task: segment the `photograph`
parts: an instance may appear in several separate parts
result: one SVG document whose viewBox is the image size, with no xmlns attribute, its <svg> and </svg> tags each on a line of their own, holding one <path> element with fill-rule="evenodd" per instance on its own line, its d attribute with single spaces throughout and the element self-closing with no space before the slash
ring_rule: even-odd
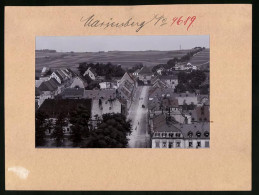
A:
<svg viewBox="0 0 259 195">
<path fill-rule="evenodd" d="M 210 35 L 177 35 L 127 36 L 35 36 L 35 148 L 136 148 L 191 149 L 210 149 Z"/>
</svg>

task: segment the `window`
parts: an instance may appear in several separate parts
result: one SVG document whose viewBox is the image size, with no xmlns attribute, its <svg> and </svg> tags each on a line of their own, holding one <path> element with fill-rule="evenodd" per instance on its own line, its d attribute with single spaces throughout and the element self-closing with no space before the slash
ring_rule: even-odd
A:
<svg viewBox="0 0 259 195">
<path fill-rule="evenodd" d="M 173 137 L 173 133 L 169 133 L 169 137 Z"/>
<path fill-rule="evenodd" d="M 163 142 L 163 148 L 166 148 L 166 142 Z"/>
<path fill-rule="evenodd" d="M 169 142 L 169 148 L 172 148 L 173 147 L 173 143 L 171 142 Z"/>
<path fill-rule="evenodd" d="M 109 107 L 109 111 L 110 110 L 113 108 Z"/>
<path fill-rule="evenodd" d="M 176 142 L 176 147 L 180 147 L 181 143 L 182 142 Z"/>
<path fill-rule="evenodd" d="M 197 141 L 197 148 L 200 147 L 201 147 L 201 142 L 199 141 Z"/>
<path fill-rule="evenodd" d="M 200 137 L 201 136 L 201 132 L 197 131 L 196 134 L 197 137 Z"/>
<path fill-rule="evenodd" d="M 204 134 L 205 137 L 208 137 L 209 136 L 209 132 L 207 131 L 205 131 Z"/>
<path fill-rule="evenodd" d="M 188 133 L 189 138 L 190 138 L 194 135 L 193 134 L 190 130 Z"/>
<path fill-rule="evenodd" d="M 193 146 L 193 142 L 189 142 L 189 147 L 192 148 Z"/>
<path fill-rule="evenodd" d="M 205 141 L 205 147 L 208 148 L 209 146 L 209 141 Z"/>
<path fill-rule="evenodd" d="M 159 141 L 156 141 L 156 148 L 159 148 Z"/>
</svg>

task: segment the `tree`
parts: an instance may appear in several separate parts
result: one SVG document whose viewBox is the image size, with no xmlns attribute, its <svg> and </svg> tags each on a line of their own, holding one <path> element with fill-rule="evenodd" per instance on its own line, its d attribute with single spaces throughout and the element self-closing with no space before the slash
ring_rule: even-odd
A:
<svg viewBox="0 0 259 195">
<path fill-rule="evenodd" d="M 167 61 L 167 69 L 169 69 L 175 67 L 175 65 L 178 61 L 178 59 L 176 58 L 172 58 L 174 59 L 169 59 L 171 60 Z"/>
<path fill-rule="evenodd" d="M 127 135 L 131 134 L 131 126 L 130 121 L 127 121 L 125 116 L 121 114 L 104 114 L 103 117 L 103 121 L 99 124 L 97 129 L 91 132 L 89 138 L 88 137 L 86 144 L 82 147 L 91 148 L 123 148 L 127 147 L 128 143 Z"/>
<path fill-rule="evenodd" d="M 87 138 L 89 135 L 89 123 L 90 115 L 88 109 L 86 108 L 82 105 L 81 105 L 77 107 L 75 111 L 71 113 L 70 122 L 72 124 L 71 128 L 72 132 L 70 138 L 73 143 L 74 147 L 80 147 L 85 138 Z"/>
<path fill-rule="evenodd" d="M 39 111 L 36 112 L 35 129 L 35 143 L 36 147 L 43 146 L 44 146 L 46 142 L 45 140 L 46 136 L 45 131 L 45 127 L 47 115 L 43 112 Z"/>
<path fill-rule="evenodd" d="M 65 119 L 64 114 L 60 113 L 57 118 L 53 133 L 52 133 L 51 137 L 55 139 L 55 143 L 57 147 L 59 147 L 63 145 L 64 138 L 64 134 L 63 129 L 66 125 L 67 127 L 67 123 Z"/>
<path fill-rule="evenodd" d="M 80 73 L 80 75 L 83 75 L 87 69 L 88 69 L 87 64 L 85 61 L 84 63 L 80 63 L 78 69 L 78 70 Z"/>
</svg>

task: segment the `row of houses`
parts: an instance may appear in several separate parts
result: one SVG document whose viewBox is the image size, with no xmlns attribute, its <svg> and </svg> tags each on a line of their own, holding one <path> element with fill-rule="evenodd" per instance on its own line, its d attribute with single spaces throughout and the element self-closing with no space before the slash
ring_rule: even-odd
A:
<svg viewBox="0 0 259 195">
<path fill-rule="evenodd" d="M 209 147 L 209 124 L 210 118 L 209 99 L 209 95 L 202 95 L 195 93 L 191 93 L 187 92 L 183 93 L 175 93 L 173 88 L 154 86 L 149 90 L 148 105 L 148 109 L 149 123 L 151 138 L 152 148 L 204 148 Z"/>
<path fill-rule="evenodd" d="M 210 144 L 210 129 L 209 124 L 208 122 L 202 123 L 181 124 L 173 122 L 171 119 L 163 115 L 159 115 L 153 119 L 153 122 L 151 127 L 152 141 L 152 148 L 209 148 Z"/>
</svg>

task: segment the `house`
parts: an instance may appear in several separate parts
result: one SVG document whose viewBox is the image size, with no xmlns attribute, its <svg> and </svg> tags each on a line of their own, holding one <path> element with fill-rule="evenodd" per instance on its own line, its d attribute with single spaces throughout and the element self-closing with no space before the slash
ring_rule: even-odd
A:
<svg viewBox="0 0 259 195">
<path fill-rule="evenodd" d="M 176 70 L 187 70 L 186 63 L 177 63 L 174 68 Z"/>
<path fill-rule="evenodd" d="M 92 100 L 92 107 L 91 112 L 92 120 L 98 120 L 102 119 L 102 115 L 105 114 L 118 113 L 126 115 L 126 105 L 121 102 L 118 98 L 114 98 L 116 99 L 96 99 Z"/>
<path fill-rule="evenodd" d="M 187 92 L 185 93 L 179 93 L 175 94 L 177 99 L 178 99 L 178 104 L 181 106 L 185 104 L 189 105 L 192 104 L 197 105 L 198 101 L 197 95 L 195 93 L 191 93 Z"/>
<path fill-rule="evenodd" d="M 153 88 L 157 88 L 155 87 L 160 88 L 166 88 L 167 87 L 166 83 L 164 83 L 158 76 L 151 79 L 151 84 Z"/>
<path fill-rule="evenodd" d="M 75 76 L 73 79 L 72 84 L 71 82 L 70 88 L 81 88 L 85 89 L 88 85 L 87 82 L 83 77 L 79 76 Z"/>
<path fill-rule="evenodd" d="M 138 77 L 140 81 L 141 81 L 145 84 L 150 84 L 151 82 L 152 77 L 154 76 L 153 73 L 150 68 L 149 68 L 145 66 L 139 71 L 139 74 L 138 72 L 139 77 Z"/>
<path fill-rule="evenodd" d="M 161 76 L 160 79 L 164 84 L 165 82 L 165 85 L 169 88 L 175 89 L 175 88 L 178 84 L 178 76 L 174 75 L 168 75 L 164 76 Z"/>
<path fill-rule="evenodd" d="M 86 111 L 89 116 L 91 116 L 91 105 L 92 101 L 89 99 L 48 99 L 46 100 L 45 100 L 41 107 L 38 110 L 45 113 L 49 118 L 46 120 L 49 120 L 53 122 L 55 125 L 55 122 L 59 114 L 65 114 L 65 117 L 67 121 L 68 122 L 66 127 L 63 128 L 63 132 L 68 135 L 71 134 L 71 129 L 72 125 L 70 124 L 68 120 L 68 116 L 72 114 L 71 113 L 75 111 L 75 110 L 78 106 L 82 106 L 85 107 Z M 52 134 L 53 130 L 54 129 L 46 129 L 46 134 L 48 135 Z M 90 127 L 90 123 L 89 121 L 89 125 Z"/>
<path fill-rule="evenodd" d="M 209 106 L 205 105 L 201 106 L 197 106 L 194 110 L 189 111 L 189 114 L 191 117 L 192 122 L 209 122 L 210 120 L 210 110 Z"/>
<path fill-rule="evenodd" d="M 127 101 L 125 101 L 117 96 L 117 93 L 115 89 L 105 89 L 103 90 L 85 90 L 84 94 L 84 98 L 93 100 L 92 101 L 92 110 L 91 112 L 92 120 L 91 124 L 93 128 L 97 126 L 97 124 L 102 117 L 103 114 L 114 113 L 120 113 L 126 115 L 127 115 Z"/>
<path fill-rule="evenodd" d="M 83 98 L 86 99 L 98 100 L 101 99 L 113 99 L 117 98 L 117 93 L 115 89 L 111 89 L 101 90 L 97 89 L 99 90 L 86 90 L 85 89 Z"/>
<path fill-rule="evenodd" d="M 197 66 L 193 65 L 189 62 L 188 62 L 186 66 L 186 69 L 189 70 L 197 70 Z"/>
<path fill-rule="evenodd" d="M 97 74 L 94 70 L 93 68 L 89 67 L 85 72 L 83 75 L 83 76 L 88 75 L 92 80 L 96 80 L 97 76 Z"/>
<path fill-rule="evenodd" d="M 116 80 L 115 82 L 109 81 L 102 81 L 104 82 L 100 82 L 99 85 L 101 90 L 106 89 L 117 89 L 118 88 Z"/>
<path fill-rule="evenodd" d="M 62 76 L 60 73 L 62 72 L 59 71 L 54 71 L 50 76 L 50 78 L 53 78 L 58 81 L 59 84 L 62 84 L 66 78 L 66 76 L 62 73 Z"/>
<path fill-rule="evenodd" d="M 35 80 L 35 87 L 39 87 L 44 80 Z M 46 82 L 48 80 L 47 78 Z"/>
<path fill-rule="evenodd" d="M 42 82 L 38 88 L 41 92 L 42 91 L 45 96 L 49 96 L 49 98 L 55 98 L 53 97 L 61 93 L 62 87 L 56 79 L 52 78 L 50 80 Z"/>
<path fill-rule="evenodd" d="M 210 143 L 209 124 L 210 123 L 203 123 L 181 124 L 176 124 L 168 118 L 163 115 L 158 115 L 160 116 L 155 117 L 151 126 L 151 136 L 152 148 L 209 148 Z"/>
<path fill-rule="evenodd" d="M 48 67 L 43 67 L 41 72 L 40 76 L 43 77 L 47 76 L 50 71 L 50 68 Z"/>
<path fill-rule="evenodd" d="M 52 96 L 48 96 L 44 95 L 44 94 L 39 88 L 35 87 L 35 104 L 36 102 L 35 106 L 37 106 L 34 108 L 38 109 L 42 104 L 45 100 L 46 99 L 50 98 Z"/>
<path fill-rule="evenodd" d="M 136 89 L 137 83 L 133 77 L 128 73 L 126 72 L 123 76 L 118 83 L 118 87 L 117 92 L 118 97 L 123 99 L 127 101 L 128 103 L 128 105 L 130 105 L 129 101 L 130 102 L 132 101 L 135 89 Z"/>
<path fill-rule="evenodd" d="M 162 75 L 162 73 L 164 70 L 164 68 L 163 67 L 159 67 L 161 68 L 157 69 L 157 71 L 156 71 L 158 75 Z"/>
<path fill-rule="evenodd" d="M 139 73 L 141 69 L 137 69 L 136 71 L 132 73 L 133 76 L 137 78 L 138 78 Z"/>
<path fill-rule="evenodd" d="M 155 98 L 173 97 L 176 96 L 173 89 L 171 88 L 164 88 L 156 87 L 152 87 L 151 89 L 150 87 L 149 94 L 149 100 L 153 100 Z"/>
<path fill-rule="evenodd" d="M 64 90 L 61 95 L 63 99 L 82 99 L 84 96 L 84 88 L 68 88 L 64 89 Z"/>
<path fill-rule="evenodd" d="M 118 81 L 118 87 L 121 87 L 119 86 L 125 83 L 125 81 L 126 81 L 132 85 L 134 85 L 132 86 L 136 85 L 136 80 L 127 72 L 126 71 L 122 78 Z"/>
</svg>

